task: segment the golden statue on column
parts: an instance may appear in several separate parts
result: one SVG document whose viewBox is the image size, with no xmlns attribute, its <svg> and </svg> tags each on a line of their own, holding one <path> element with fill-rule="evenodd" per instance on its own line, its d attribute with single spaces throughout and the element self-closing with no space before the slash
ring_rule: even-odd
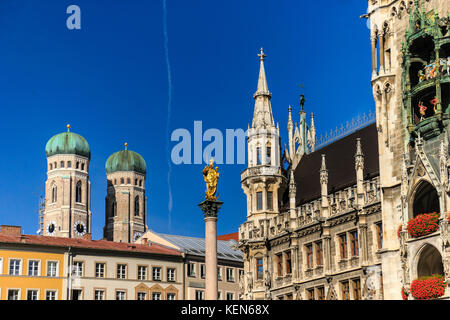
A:
<svg viewBox="0 0 450 320">
<path fill-rule="evenodd" d="M 218 167 L 214 167 L 214 159 L 211 158 L 209 163 L 210 164 L 205 166 L 203 170 L 203 175 L 205 183 L 206 181 L 205 199 L 208 200 L 217 200 L 218 196 L 216 195 L 217 189 L 217 185 L 220 173 L 218 171 Z"/>
</svg>

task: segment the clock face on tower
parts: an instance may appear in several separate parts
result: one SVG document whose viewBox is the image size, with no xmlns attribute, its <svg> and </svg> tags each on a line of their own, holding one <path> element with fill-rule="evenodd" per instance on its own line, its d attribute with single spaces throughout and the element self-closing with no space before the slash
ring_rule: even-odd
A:
<svg viewBox="0 0 450 320">
<path fill-rule="evenodd" d="M 51 236 L 54 235 L 56 228 L 56 223 L 53 221 L 49 221 L 49 223 L 48 223 L 46 231 L 47 235 Z"/>
<path fill-rule="evenodd" d="M 76 235 L 81 236 L 85 235 L 87 230 L 86 231 L 86 226 L 84 222 L 82 221 L 76 221 L 74 225 L 74 231 Z"/>
<path fill-rule="evenodd" d="M 134 242 L 138 240 L 142 235 L 143 234 L 139 232 L 135 232 L 134 234 L 133 241 Z"/>
</svg>

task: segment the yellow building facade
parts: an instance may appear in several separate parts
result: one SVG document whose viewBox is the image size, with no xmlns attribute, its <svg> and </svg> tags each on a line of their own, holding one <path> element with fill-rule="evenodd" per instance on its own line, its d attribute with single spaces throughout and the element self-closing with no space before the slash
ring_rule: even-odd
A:
<svg viewBox="0 0 450 320">
<path fill-rule="evenodd" d="M 65 270 L 65 258 L 64 251 L 60 251 L 53 249 L 51 251 L 43 247 L 35 246 L 25 246 L 15 243 L 8 245 L 4 244 L 0 249 L 0 300 L 60 300 L 65 299 L 65 293 L 63 290 L 63 286 Z"/>
</svg>

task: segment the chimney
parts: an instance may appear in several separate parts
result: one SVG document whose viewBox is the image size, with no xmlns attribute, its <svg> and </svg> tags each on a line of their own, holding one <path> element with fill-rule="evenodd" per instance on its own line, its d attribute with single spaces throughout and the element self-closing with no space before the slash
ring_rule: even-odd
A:
<svg viewBox="0 0 450 320">
<path fill-rule="evenodd" d="M 14 236 L 21 235 L 21 226 L 15 226 L 5 225 L 1 225 L 0 228 L 0 235 L 9 235 Z"/>
</svg>

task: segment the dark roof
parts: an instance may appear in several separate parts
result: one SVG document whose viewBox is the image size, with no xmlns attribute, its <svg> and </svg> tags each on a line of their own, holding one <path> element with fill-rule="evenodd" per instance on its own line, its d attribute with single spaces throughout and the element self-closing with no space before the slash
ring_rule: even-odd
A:
<svg viewBox="0 0 450 320">
<path fill-rule="evenodd" d="M 133 252 L 180 256 L 182 253 L 177 250 L 153 243 L 149 245 L 130 243 L 124 243 L 102 240 L 91 240 L 75 238 L 68 238 L 48 236 L 32 235 L 0 235 L 0 243 L 16 243 L 33 245 L 52 246 L 65 248 L 70 247 L 88 249 L 106 250 L 122 252 Z"/>
<path fill-rule="evenodd" d="M 322 154 L 325 154 L 326 161 L 326 165 L 328 172 L 328 194 L 332 193 L 350 186 L 356 184 L 355 160 L 354 156 L 356 152 L 356 139 L 361 137 L 361 144 L 364 157 L 364 180 L 379 175 L 378 138 L 376 124 L 374 123 L 365 127 L 310 154 L 303 156 L 295 170 L 294 175 L 297 187 L 296 200 L 298 206 L 321 197 L 320 174 L 320 170 L 322 159 Z"/>
</svg>

